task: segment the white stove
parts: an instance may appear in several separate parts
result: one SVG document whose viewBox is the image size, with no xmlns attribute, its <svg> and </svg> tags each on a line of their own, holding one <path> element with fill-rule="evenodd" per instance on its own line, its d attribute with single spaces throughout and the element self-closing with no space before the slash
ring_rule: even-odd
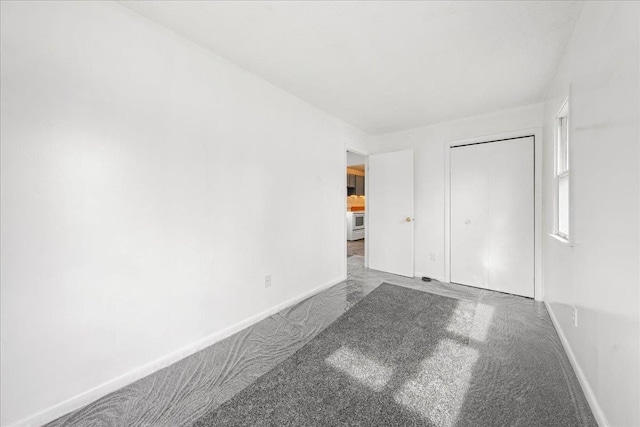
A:
<svg viewBox="0 0 640 427">
<path fill-rule="evenodd" d="M 357 240 L 364 239 L 365 235 L 365 211 L 357 211 L 355 212 L 347 212 L 347 240 L 352 241 Z"/>
</svg>

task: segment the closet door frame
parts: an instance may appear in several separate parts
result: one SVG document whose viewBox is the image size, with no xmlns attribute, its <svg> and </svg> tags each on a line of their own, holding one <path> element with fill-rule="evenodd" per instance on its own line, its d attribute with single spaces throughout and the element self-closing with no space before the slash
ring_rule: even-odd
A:
<svg viewBox="0 0 640 427">
<path fill-rule="evenodd" d="M 451 162 L 451 148 L 457 146 L 481 143 L 488 143 L 502 140 L 533 136 L 534 140 L 534 257 L 534 300 L 542 301 L 544 293 L 542 279 L 542 156 L 542 146 L 543 128 L 534 128 L 497 134 L 493 134 L 464 139 L 445 141 L 445 243 L 445 281 L 450 282 L 451 278 L 451 227 L 450 218 Z"/>
</svg>

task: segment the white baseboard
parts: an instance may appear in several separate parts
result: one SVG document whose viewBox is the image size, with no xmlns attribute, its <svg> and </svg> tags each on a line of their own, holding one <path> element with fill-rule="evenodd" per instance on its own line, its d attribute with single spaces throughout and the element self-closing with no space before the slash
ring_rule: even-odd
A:
<svg viewBox="0 0 640 427">
<path fill-rule="evenodd" d="M 609 427 L 609 424 L 585 375 L 575 356 L 569 343 L 550 305 L 544 300 L 545 307 L 546 307 L 554 326 L 576 375 L 595 418 L 600 427 Z"/>
<path fill-rule="evenodd" d="M 87 405 L 102 397 L 183 359 L 232 335 L 286 308 L 295 304 L 345 280 L 347 276 L 343 276 L 325 283 L 304 293 L 250 317 L 169 354 L 150 362 L 78 395 L 33 415 L 26 417 L 11 424 L 8 426 L 40 426 Z"/>
</svg>

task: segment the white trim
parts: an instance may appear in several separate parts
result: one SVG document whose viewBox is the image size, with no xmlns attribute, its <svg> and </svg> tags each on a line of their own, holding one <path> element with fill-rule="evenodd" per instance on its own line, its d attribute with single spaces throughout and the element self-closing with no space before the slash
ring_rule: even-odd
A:
<svg viewBox="0 0 640 427">
<path fill-rule="evenodd" d="M 369 187 L 370 183 L 369 178 L 369 155 L 360 154 L 365 156 L 365 234 L 364 257 L 364 268 L 367 269 L 369 265 L 369 232 L 370 228 L 368 227 L 369 221 L 368 196 Z"/>
<path fill-rule="evenodd" d="M 595 418 L 600 427 L 609 427 L 609 424 L 597 400 L 596 396 L 575 356 L 569 343 L 550 305 L 547 301 L 544 301 L 545 306 L 549 314 L 555 329 L 576 375 Z"/>
<path fill-rule="evenodd" d="M 445 247 L 444 258 L 445 282 L 451 282 L 450 261 L 450 151 L 452 147 L 469 144 L 488 142 L 505 139 L 534 136 L 534 162 L 535 166 L 534 175 L 534 206 L 535 214 L 534 225 L 535 229 L 534 242 L 534 299 L 542 302 L 543 294 L 542 257 L 543 216 L 542 211 L 542 162 L 543 128 L 537 127 L 496 134 L 490 134 L 461 140 L 445 141 L 445 165 L 444 169 L 445 193 Z"/>
<path fill-rule="evenodd" d="M 567 116 L 569 111 L 569 96 L 568 94 L 563 103 L 559 109 L 556 115 L 556 119 L 562 117 Z"/>
<path fill-rule="evenodd" d="M 347 239 L 348 235 L 348 220 L 346 215 L 347 209 L 347 200 L 348 194 L 347 190 L 348 180 L 347 172 L 346 172 L 348 165 L 348 149 L 345 143 L 345 148 L 343 151 L 344 158 L 343 169 L 343 175 L 344 183 L 342 187 L 342 195 L 343 193 L 342 202 L 344 219 L 344 223 L 343 243 L 344 247 L 343 262 L 343 274 L 348 276 L 348 243 Z M 365 192 L 366 190 L 366 183 L 365 185 Z"/>
<path fill-rule="evenodd" d="M 569 177 L 568 211 L 568 236 L 564 239 L 569 242 L 570 246 L 573 246 L 574 239 L 573 216 L 573 194 L 571 180 L 572 161 L 571 150 L 571 127 L 573 122 L 572 115 L 571 101 L 572 85 L 569 84 L 564 100 L 554 118 L 553 125 L 553 220 L 553 232 L 559 236 L 559 177 L 564 174 Z M 562 173 L 558 173 L 558 162 L 559 134 L 558 119 L 561 117 L 567 117 L 568 123 L 568 137 L 567 141 L 568 169 Z M 564 236 L 559 237 L 564 238 Z"/>
<path fill-rule="evenodd" d="M 313 289 L 241 321 L 222 330 L 216 332 L 204 338 L 128 372 L 67 400 L 46 409 L 36 414 L 23 418 L 7 426 L 43 425 L 95 401 L 140 379 L 160 370 L 218 342 L 284 309 L 310 297 L 345 280 L 346 275 L 327 282 Z"/>
<path fill-rule="evenodd" d="M 554 239 L 559 242 L 559 243 L 567 246 L 572 247 L 574 246 L 572 242 L 564 237 L 553 233 L 547 233 L 548 236 Z"/>
</svg>

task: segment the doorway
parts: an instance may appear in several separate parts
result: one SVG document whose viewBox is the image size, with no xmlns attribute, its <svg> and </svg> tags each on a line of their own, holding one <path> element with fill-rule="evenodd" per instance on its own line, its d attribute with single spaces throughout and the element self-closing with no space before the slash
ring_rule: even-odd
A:
<svg viewBox="0 0 640 427">
<path fill-rule="evenodd" d="M 347 259 L 353 256 L 365 258 L 366 236 L 366 163 L 367 159 L 366 156 L 347 150 L 346 175 L 346 218 L 347 230 L 346 235 L 347 243 Z"/>
<path fill-rule="evenodd" d="M 408 277 L 414 277 L 414 211 L 413 207 L 414 199 L 413 150 L 404 150 L 366 155 L 346 149 L 346 201 L 345 242 L 348 268 L 351 260 L 363 261 L 363 267 Z"/>
</svg>

